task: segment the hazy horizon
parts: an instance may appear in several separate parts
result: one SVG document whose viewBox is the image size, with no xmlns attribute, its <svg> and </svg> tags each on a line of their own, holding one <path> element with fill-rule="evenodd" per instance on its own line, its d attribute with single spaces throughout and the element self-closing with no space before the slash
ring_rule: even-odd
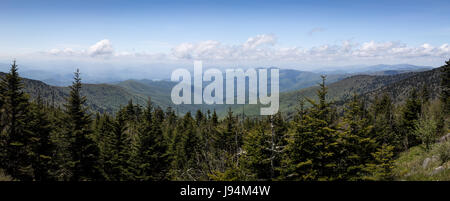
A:
<svg viewBox="0 0 450 201">
<path fill-rule="evenodd" d="M 102 73 L 106 75 L 110 72 L 128 72 L 134 76 L 151 73 L 153 79 L 170 75 L 170 71 L 178 67 L 191 68 L 194 60 L 202 60 L 206 67 L 240 68 L 255 67 L 276 67 L 308 71 L 320 71 L 326 68 L 367 66 L 381 64 L 408 64 L 439 67 L 450 57 L 449 37 L 450 38 L 449 14 L 446 9 L 450 6 L 449 1 L 435 1 L 431 4 L 427 1 L 392 1 L 374 2 L 348 1 L 341 2 L 329 1 L 284 1 L 280 2 L 260 1 L 179 1 L 168 3 L 164 1 L 135 1 L 131 2 L 109 1 L 91 1 L 87 2 L 71 1 L 18 1 L 4 1 L 0 14 L 0 22 L 7 31 L 0 32 L 0 63 L 10 64 L 13 59 L 17 59 L 19 65 L 37 70 L 56 72 L 71 72 L 78 67 L 87 75 Z"/>
</svg>

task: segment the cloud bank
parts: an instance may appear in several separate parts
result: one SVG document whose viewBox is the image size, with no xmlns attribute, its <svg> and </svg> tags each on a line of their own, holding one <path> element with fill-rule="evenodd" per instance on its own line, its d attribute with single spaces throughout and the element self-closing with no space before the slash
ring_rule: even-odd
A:
<svg viewBox="0 0 450 201">
<path fill-rule="evenodd" d="M 328 63 L 336 61 L 344 62 L 361 61 L 371 61 L 375 63 L 386 63 L 387 60 L 393 62 L 398 61 L 404 62 L 410 60 L 424 60 L 428 61 L 435 60 L 444 60 L 450 58 L 450 49 L 447 43 L 436 46 L 427 43 L 417 46 L 410 46 L 404 43 L 397 41 L 383 41 L 385 42 L 370 41 L 359 43 L 353 42 L 349 40 L 343 41 L 337 44 L 325 44 L 308 48 L 303 48 L 299 46 L 287 47 L 278 46 L 276 36 L 272 34 L 261 34 L 256 36 L 250 37 L 241 44 L 225 44 L 219 41 L 211 40 L 202 41 L 194 43 L 188 42 L 182 43 L 173 47 L 170 52 L 153 53 L 137 52 L 125 52 L 115 50 L 110 40 L 106 39 L 101 40 L 86 48 L 76 51 L 70 48 L 56 49 L 52 49 L 43 53 L 56 57 L 87 58 L 99 60 L 103 60 L 107 59 L 111 60 L 132 59 L 143 60 L 149 62 L 167 63 L 180 62 L 189 62 L 193 60 L 201 60 L 218 63 L 216 64 L 238 62 L 241 64 L 255 64 L 278 65 L 287 64 L 296 65 Z"/>
</svg>

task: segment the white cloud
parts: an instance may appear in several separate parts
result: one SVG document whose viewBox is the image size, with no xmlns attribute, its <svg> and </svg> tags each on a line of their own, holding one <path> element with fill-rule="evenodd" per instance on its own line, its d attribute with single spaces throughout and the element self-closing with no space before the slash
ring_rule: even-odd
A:
<svg viewBox="0 0 450 201">
<path fill-rule="evenodd" d="M 61 55 L 70 56 L 76 54 L 76 52 L 72 49 L 70 48 L 58 49 L 54 48 L 56 49 L 51 49 L 49 52 L 50 54 L 55 55 Z"/>
<path fill-rule="evenodd" d="M 295 65 L 310 64 L 314 64 L 319 65 L 325 62 L 329 63 L 342 61 L 347 63 L 357 61 L 363 63 L 370 60 L 374 63 L 385 63 L 388 61 L 408 62 L 408 60 L 441 60 L 446 57 L 450 57 L 450 48 L 447 43 L 437 46 L 426 43 L 414 47 L 398 41 L 388 41 L 382 42 L 370 41 L 359 44 L 351 41 L 343 41 L 338 44 L 324 44 L 308 48 L 304 48 L 296 46 L 290 47 L 281 47 L 277 44 L 276 36 L 269 34 L 262 34 L 249 38 L 241 44 L 226 44 L 213 40 L 208 40 L 195 43 L 185 42 L 173 47 L 169 53 L 155 53 L 120 51 L 116 52 L 109 40 L 105 39 L 100 41 L 89 47 L 75 50 L 69 48 L 49 50 L 46 54 L 61 57 L 61 56 L 82 58 L 101 59 L 107 58 L 115 61 L 129 59 L 135 61 L 168 63 L 179 62 L 188 62 L 192 60 L 204 60 L 219 65 L 226 63 L 253 64 L 256 63 L 260 64 L 271 65 L 291 64 Z"/>
<path fill-rule="evenodd" d="M 243 48 L 246 49 L 252 49 L 256 48 L 260 46 L 267 45 L 274 45 L 276 41 L 276 40 L 275 36 L 271 34 L 267 35 L 265 34 L 261 34 L 263 35 L 256 35 L 258 36 L 248 38 L 248 40 L 243 44 Z"/>
<path fill-rule="evenodd" d="M 108 39 L 104 39 L 89 47 L 88 52 L 89 55 L 94 57 L 97 56 L 112 55 L 114 51 L 112 44 Z"/>
</svg>

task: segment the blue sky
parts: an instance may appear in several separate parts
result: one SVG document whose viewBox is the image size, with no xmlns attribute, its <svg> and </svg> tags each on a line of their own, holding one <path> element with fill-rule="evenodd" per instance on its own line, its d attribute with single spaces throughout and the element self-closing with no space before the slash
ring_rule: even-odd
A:
<svg viewBox="0 0 450 201">
<path fill-rule="evenodd" d="M 439 65 L 449 57 L 450 27 L 450 1 L 306 1 L 243 1 L 239 0 L 217 1 L 117 1 L 113 0 L 93 1 L 47 1 L 2 0 L 0 8 L 0 61 L 8 61 L 12 58 L 22 59 L 31 63 L 46 60 L 67 60 L 75 62 L 102 62 L 119 63 L 131 58 L 142 63 L 164 63 L 168 65 L 176 63 L 188 63 L 194 59 L 206 60 L 217 65 L 275 65 L 280 67 L 347 65 L 387 63 L 408 63 L 424 65 Z"/>
</svg>

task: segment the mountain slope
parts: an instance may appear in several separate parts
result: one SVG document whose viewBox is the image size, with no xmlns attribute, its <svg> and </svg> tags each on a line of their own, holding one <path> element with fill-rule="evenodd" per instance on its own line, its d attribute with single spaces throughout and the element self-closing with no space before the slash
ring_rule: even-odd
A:
<svg viewBox="0 0 450 201">
<path fill-rule="evenodd" d="M 405 100 L 408 95 L 413 88 L 419 88 L 419 89 L 425 85 L 429 87 L 431 97 L 437 97 L 440 78 L 441 67 L 427 71 L 421 72 L 412 72 L 393 75 L 378 76 L 372 75 L 355 75 L 327 85 L 328 89 L 328 93 L 327 98 L 338 105 L 342 105 L 353 96 L 353 94 L 365 95 L 369 100 L 376 96 L 386 93 L 390 94 L 393 98 L 395 103 L 399 103 Z M 288 113 L 288 115 L 293 113 L 297 107 L 299 98 L 310 98 L 314 100 L 316 99 L 316 91 L 319 87 L 315 86 L 295 91 L 280 93 L 280 112 Z M 261 105 L 249 105 L 244 108 L 246 116 L 259 115 Z M 242 106 L 235 106 L 232 111 L 239 113 L 243 111 Z"/>
<path fill-rule="evenodd" d="M 131 92 L 119 86 L 103 84 L 83 84 L 81 94 L 87 97 L 87 101 L 86 105 L 90 107 L 91 111 L 105 112 L 112 113 L 118 110 L 121 106 L 125 106 L 130 98 L 136 103 L 144 105 L 146 102 L 147 96 Z M 70 91 L 68 87 L 57 87 L 48 85 L 41 81 L 22 78 L 24 85 L 24 91 L 34 100 L 39 94 L 43 100 L 48 103 L 57 106 L 63 106 L 66 97 L 68 97 Z M 6 74 L 0 72 L 0 77 L 2 77 Z"/>
<path fill-rule="evenodd" d="M 234 112 L 238 114 L 243 112 L 247 115 L 258 115 L 260 110 L 260 105 L 193 105 L 173 105 L 171 101 L 170 94 L 172 87 L 177 83 L 168 81 L 136 80 L 128 80 L 112 84 L 84 84 L 82 88 L 82 95 L 87 96 L 87 104 L 93 111 L 113 113 L 121 107 L 126 105 L 131 98 L 134 103 L 144 106 L 149 96 L 151 97 L 154 104 L 163 108 L 172 107 L 182 114 L 188 111 L 194 112 L 199 109 L 204 111 L 208 109 L 212 110 L 216 109 L 220 116 L 225 114 L 227 108 L 231 107 Z M 388 93 L 393 97 L 395 102 L 402 102 L 407 96 L 412 88 L 417 88 L 425 85 L 429 87 L 432 97 L 436 97 L 438 87 L 440 78 L 440 67 L 432 70 L 421 72 L 413 72 L 390 75 L 357 75 L 345 78 L 341 75 L 337 76 L 328 75 L 328 98 L 341 105 L 354 94 L 363 94 L 370 99 L 383 93 Z M 33 80 L 24 78 L 25 92 L 30 94 L 31 98 L 36 98 L 39 94 L 46 101 L 51 104 L 53 103 L 57 106 L 62 106 L 69 92 L 69 87 L 57 87 L 48 85 L 41 81 Z M 293 91 L 287 91 L 280 93 L 280 111 L 288 114 L 292 114 L 297 106 L 299 98 L 306 97 L 315 99 L 317 87 L 315 86 Z M 280 80 L 280 89 L 289 87 L 293 88 L 316 84 L 320 81 L 310 73 L 306 72 L 291 70 L 281 70 L 279 76 L 284 75 Z M 1 77 L 5 73 L 0 73 Z"/>
</svg>

